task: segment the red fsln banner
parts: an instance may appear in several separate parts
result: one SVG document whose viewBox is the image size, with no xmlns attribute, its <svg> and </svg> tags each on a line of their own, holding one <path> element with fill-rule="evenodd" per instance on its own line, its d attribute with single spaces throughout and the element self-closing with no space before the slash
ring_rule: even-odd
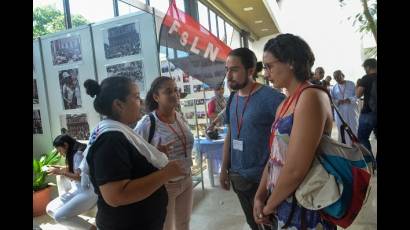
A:
<svg viewBox="0 0 410 230">
<path fill-rule="evenodd" d="M 170 5 L 161 25 L 159 41 L 161 46 L 171 48 L 177 50 L 177 54 L 183 54 L 172 59 L 168 59 L 168 61 L 172 62 L 174 65 L 193 77 L 207 84 L 210 88 L 214 88 L 222 84 L 225 76 L 225 61 L 231 49 L 225 43 L 220 40 L 190 16 L 177 8 L 174 0 Z"/>
</svg>

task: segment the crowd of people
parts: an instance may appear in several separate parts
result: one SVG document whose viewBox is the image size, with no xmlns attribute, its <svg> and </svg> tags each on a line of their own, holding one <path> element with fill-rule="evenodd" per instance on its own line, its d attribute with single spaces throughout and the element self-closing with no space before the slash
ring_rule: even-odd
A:
<svg viewBox="0 0 410 230">
<path fill-rule="evenodd" d="M 106 43 L 104 47 L 105 49 L 105 54 L 107 59 L 109 59 L 127 56 L 134 55 L 140 53 L 140 44 L 136 42 L 132 43 L 128 43 L 116 45 L 106 45 Z"/>
<path fill-rule="evenodd" d="M 259 64 L 254 52 L 247 48 L 238 48 L 230 51 L 225 64 L 228 87 L 232 92 L 229 99 L 223 98 L 223 88 L 216 89 L 214 98 L 210 101 L 208 115 L 213 121 L 218 119 L 214 125 L 227 124 L 227 133 L 224 143 L 220 178 L 220 185 L 223 190 L 233 189 L 243 210 L 244 218 L 252 230 L 289 228 L 294 229 L 337 229 L 333 223 L 322 217 L 319 210 L 306 210 L 293 198 L 293 194 L 307 174 L 312 163 L 322 135 L 330 135 L 334 120 L 339 129 L 340 122 L 334 115 L 332 101 L 359 138 L 360 142 L 371 151 L 369 140 L 371 130 L 377 132 L 377 114 L 374 108 L 373 96 L 377 72 L 377 63 L 375 59 L 366 60 L 363 65 L 366 74 L 357 85 L 346 79 L 341 69 L 333 73 L 336 84 L 331 86 L 329 76 L 324 80 L 324 70 L 321 66 L 311 73 L 315 58 L 310 46 L 301 38 L 292 34 L 281 34 L 265 42 L 262 60 Z M 140 118 L 141 101 L 139 88 L 129 77 L 115 76 L 104 79 L 101 83 L 90 79 L 83 83 L 88 95 L 94 98 L 94 109 L 105 118 L 94 127 L 86 149 L 80 154 L 85 174 L 75 164 L 81 160 L 68 160 L 68 169 L 64 171 L 54 170 L 73 179 L 77 182 L 89 177 L 89 188 L 93 189 L 98 209 L 96 223 L 98 229 L 151 229 L 180 230 L 189 229 L 193 202 L 191 169 L 194 138 L 186 121 L 178 109 L 180 94 L 174 80 L 168 77 L 158 77 L 152 83 L 145 99 L 146 114 Z M 273 88 L 255 81 L 256 74 L 263 69 L 266 80 L 272 83 Z M 357 102 L 364 94 L 364 105 L 359 115 Z M 324 90 L 313 89 L 312 84 L 322 85 Z M 60 153 L 68 155 L 72 150 L 59 149 Z M 60 197 L 57 203 L 65 205 L 64 197 Z M 55 218 L 57 208 L 50 215 Z M 332 95 L 330 101 L 326 91 Z M 79 213 L 73 212 L 69 217 Z M 284 94 L 281 89 L 286 89 Z"/>
<path fill-rule="evenodd" d="M 55 41 L 54 40 L 52 44 L 53 54 L 53 64 L 56 65 L 61 65 L 61 64 L 77 62 L 82 60 L 82 56 L 81 51 L 79 38 L 75 37 L 71 38 L 60 39 Z"/>
<path fill-rule="evenodd" d="M 142 81 L 143 79 L 143 71 L 142 62 L 140 61 L 133 61 L 133 62 L 118 64 L 110 66 L 107 67 L 107 75 L 108 77 L 117 76 L 127 77 L 134 81 Z"/>
</svg>

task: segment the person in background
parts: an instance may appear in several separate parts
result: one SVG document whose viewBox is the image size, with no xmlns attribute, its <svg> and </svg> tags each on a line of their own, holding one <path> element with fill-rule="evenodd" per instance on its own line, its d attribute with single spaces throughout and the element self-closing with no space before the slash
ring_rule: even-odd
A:
<svg viewBox="0 0 410 230">
<path fill-rule="evenodd" d="M 56 137 L 53 142 L 53 146 L 56 148 L 60 155 L 64 156 L 66 159 L 66 167 L 57 166 L 53 166 L 48 169 L 48 173 L 54 175 L 59 175 L 67 178 L 71 180 L 71 189 L 53 200 L 47 205 L 46 210 L 47 214 L 60 224 L 65 226 L 70 229 L 96 229 L 96 227 L 79 217 L 80 214 L 89 210 L 95 206 L 97 201 L 97 195 L 94 193 L 93 188 L 88 179 L 88 175 L 83 174 L 80 165 L 83 160 L 83 152 L 85 149 L 86 145 L 80 143 L 70 136 L 65 134 Z"/>
<path fill-rule="evenodd" d="M 208 106 L 208 110 L 207 112 L 208 116 L 215 125 L 216 126 L 220 125 L 221 118 L 220 117 L 217 121 L 216 119 L 219 113 L 220 113 L 225 109 L 226 105 L 226 100 L 224 96 L 224 87 L 221 83 L 221 85 L 214 89 L 215 96 L 209 101 Z M 223 114 L 225 113 L 222 113 L 222 120 L 223 118 Z"/>
<path fill-rule="evenodd" d="M 325 72 L 323 68 L 324 67 L 317 67 L 315 70 L 314 74 L 310 81 L 310 83 L 317 85 L 323 85 L 322 80 L 324 77 Z"/>
<path fill-rule="evenodd" d="M 361 144 L 363 144 L 368 150 L 372 152 L 371 144 L 369 140 L 371 132 L 373 131 L 377 140 L 377 107 L 373 109 L 371 105 L 375 105 L 377 106 L 377 102 L 372 104 L 371 99 L 377 97 L 377 60 L 372 58 L 364 61 L 363 65 L 366 75 L 361 78 L 358 82 L 356 89 L 356 95 L 358 99 L 364 96 L 364 101 L 362 109 L 359 117 L 358 138 Z M 375 86 L 374 90 L 372 91 L 373 86 Z M 376 161 L 378 158 L 376 154 Z"/>
<path fill-rule="evenodd" d="M 355 95 L 355 85 L 352 81 L 348 81 L 344 79 L 344 75 L 341 70 L 336 70 L 333 75 L 335 80 L 338 83 L 332 88 L 331 92 L 332 99 L 337 108 L 344 120 L 349 126 L 352 130 L 355 135 L 357 135 L 359 113 L 358 108 L 357 99 Z M 342 140 L 340 128 L 342 123 L 339 117 L 335 114 L 334 116 L 337 127 L 339 131 L 338 138 L 340 143 Z M 346 144 L 351 145 L 351 141 L 347 133 L 345 133 L 345 138 Z"/>
<path fill-rule="evenodd" d="M 322 85 L 327 88 L 327 89 L 329 92 L 330 93 L 332 87 L 330 83 L 332 78 L 330 77 L 332 76 L 327 75 L 329 76 L 325 76 L 327 77 L 322 81 Z"/>
<path fill-rule="evenodd" d="M 98 196 L 97 205 L 98 209 L 96 219 L 97 227 L 102 230 L 111 229 L 121 230 L 132 229 L 162 230 L 165 219 L 168 196 L 164 184 L 174 178 L 187 175 L 181 160 L 169 161 L 166 155 L 145 141 L 141 136 L 137 135 L 129 125 L 133 124 L 138 118 L 140 106 L 140 97 L 138 86 L 128 77 L 110 77 L 103 80 L 100 85 L 97 81 L 89 79 L 85 81 L 84 86 L 88 95 L 94 98 L 94 109 L 106 118 L 98 123 L 91 135 L 85 155 L 89 169 L 90 179 Z"/>
</svg>

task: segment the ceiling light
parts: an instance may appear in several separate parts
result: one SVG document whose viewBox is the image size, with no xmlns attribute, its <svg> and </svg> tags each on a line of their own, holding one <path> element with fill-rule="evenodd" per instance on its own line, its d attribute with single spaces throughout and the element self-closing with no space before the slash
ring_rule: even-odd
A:
<svg viewBox="0 0 410 230">
<path fill-rule="evenodd" d="M 268 31 L 270 29 L 265 28 L 263 29 L 260 30 L 262 31 Z"/>
<path fill-rule="evenodd" d="M 252 11 L 253 9 L 253 7 L 246 7 L 242 9 L 245 11 Z"/>
<path fill-rule="evenodd" d="M 254 21 L 255 24 L 259 24 L 263 22 L 262 20 L 258 20 Z"/>
</svg>

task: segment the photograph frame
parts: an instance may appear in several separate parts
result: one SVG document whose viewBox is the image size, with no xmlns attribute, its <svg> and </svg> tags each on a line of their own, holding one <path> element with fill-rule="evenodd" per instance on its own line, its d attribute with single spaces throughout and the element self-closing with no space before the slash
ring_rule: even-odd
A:
<svg viewBox="0 0 410 230">
<path fill-rule="evenodd" d="M 58 66 L 68 64 L 79 63 L 83 60 L 81 47 L 81 38 L 80 34 L 76 34 L 69 36 L 56 39 L 50 41 L 51 54 L 53 66 Z"/>
<path fill-rule="evenodd" d="M 120 76 L 128 77 L 132 79 L 138 86 L 140 91 L 145 91 L 146 80 L 145 77 L 145 72 L 143 60 L 134 60 L 132 61 L 122 62 L 115 64 L 107 64 L 105 67 L 107 75 L 107 77 Z"/>
<path fill-rule="evenodd" d="M 89 118 L 87 113 L 69 113 L 65 114 L 61 114 L 60 117 L 60 128 L 63 129 L 63 128 L 67 130 L 67 134 L 78 140 L 88 140 L 90 136 L 90 127 Z"/>
<path fill-rule="evenodd" d="M 140 26 L 138 21 L 133 21 L 135 22 L 130 22 L 105 28 L 102 30 L 103 46 L 104 56 L 106 60 L 110 60 L 114 59 L 127 57 L 142 54 L 142 43 L 140 30 Z"/>
<path fill-rule="evenodd" d="M 62 104 L 63 110 L 69 110 L 82 108 L 82 99 L 80 83 L 79 76 L 79 67 L 73 67 L 73 68 L 58 70 L 58 79 L 59 85 Z"/>
</svg>

